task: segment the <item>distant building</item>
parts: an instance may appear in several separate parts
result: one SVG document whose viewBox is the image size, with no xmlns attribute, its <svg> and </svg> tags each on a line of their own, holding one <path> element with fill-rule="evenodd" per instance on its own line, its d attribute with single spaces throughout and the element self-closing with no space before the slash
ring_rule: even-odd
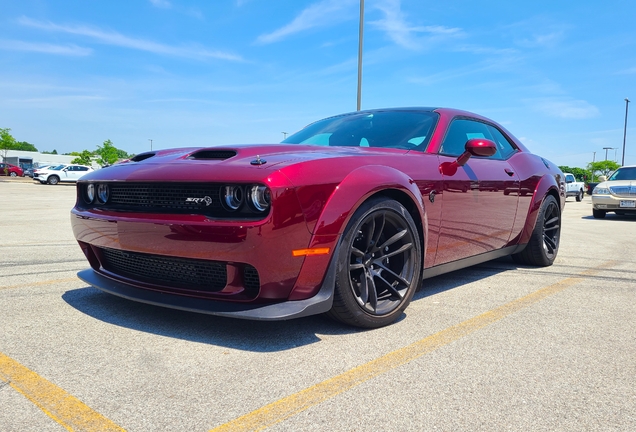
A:
<svg viewBox="0 0 636 432">
<path fill-rule="evenodd" d="M 6 159 L 2 160 L 4 162 L 18 166 L 24 169 L 27 169 L 44 165 L 49 165 L 70 164 L 77 156 L 67 155 L 47 154 L 36 152 L 16 150 L 9 150 Z M 93 168 L 99 168 L 99 165 L 93 163 Z"/>
</svg>

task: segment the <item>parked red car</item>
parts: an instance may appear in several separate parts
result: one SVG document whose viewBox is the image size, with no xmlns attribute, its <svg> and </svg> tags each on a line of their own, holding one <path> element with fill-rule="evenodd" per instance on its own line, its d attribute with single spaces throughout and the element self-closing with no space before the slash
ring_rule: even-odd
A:
<svg viewBox="0 0 636 432">
<path fill-rule="evenodd" d="M 22 168 L 21 167 L 6 163 L 0 162 L 0 175 L 7 175 L 13 177 L 24 176 L 24 172 Z"/>
<path fill-rule="evenodd" d="M 423 279 L 510 254 L 519 263 L 548 267 L 557 256 L 565 196 L 563 175 L 556 165 L 528 151 L 514 136 L 492 120 L 471 113 L 452 109 L 406 108 L 355 112 L 317 121 L 277 145 L 236 145 L 208 148 L 181 148 L 148 152 L 135 156 L 131 161 L 87 174 L 77 182 L 77 202 L 72 211 L 72 228 L 92 268 L 77 274 L 85 282 L 107 292 L 133 300 L 192 311 L 249 319 L 278 320 L 326 312 L 331 316 L 350 325 L 372 328 L 390 324 L 399 318 Z"/>
</svg>

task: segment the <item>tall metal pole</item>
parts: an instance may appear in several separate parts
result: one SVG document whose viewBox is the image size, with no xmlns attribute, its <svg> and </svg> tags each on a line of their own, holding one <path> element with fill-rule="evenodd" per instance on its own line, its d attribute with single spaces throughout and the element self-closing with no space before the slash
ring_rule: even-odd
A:
<svg viewBox="0 0 636 432">
<path fill-rule="evenodd" d="M 625 162 L 625 154 L 626 134 L 627 123 L 628 113 L 628 106 L 629 102 L 630 102 L 628 98 L 625 98 L 626 106 L 625 118 L 624 129 L 623 148 L 622 157 L 622 161 L 621 166 L 624 166 Z"/>
<path fill-rule="evenodd" d="M 608 150 L 613 148 L 608 147 L 604 147 L 602 148 L 606 151 L 605 160 L 607 161 L 608 154 Z"/>
<path fill-rule="evenodd" d="M 153 140 L 152 139 L 148 139 L 150 142 L 150 151 L 152 151 L 152 144 Z"/>
<path fill-rule="evenodd" d="M 596 152 L 593 152 L 593 156 L 592 169 L 591 168 L 592 174 L 592 178 L 591 182 L 594 182 L 594 170 L 595 156 Z"/>
<path fill-rule="evenodd" d="M 361 111 L 361 102 L 362 80 L 362 66 L 363 44 L 363 38 L 364 16 L 364 0 L 360 0 L 360 8 L 359 31 L 359 41 L 358 64 L 358 73 L 357 96 L 357 111 Z"/>
</svg>

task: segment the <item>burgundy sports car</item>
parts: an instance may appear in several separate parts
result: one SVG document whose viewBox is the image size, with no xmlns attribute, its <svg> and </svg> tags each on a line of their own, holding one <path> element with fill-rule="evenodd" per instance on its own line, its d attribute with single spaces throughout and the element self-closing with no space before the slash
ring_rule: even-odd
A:
<svg viewBox="0 0 636 432">
<path fill-rule="evenodd" d="M 73 231 L 91 267 L 77 274 L 84 281 L 101 290 L 136 301 L 185 310 L 254 320 L 278 320 L 323 313 L 350 325 L 373 328 L 393 323 L 402 313 L 425 278 L 508 255 L 521 264 L 550 266 L 557 256 L 565 196 L 563 173 L 552 163 L 528 151 L 514 136 L 492 120 L 468 112 L 442 108 L 404 108 L 362 111 L 331 117 L 311 124 L 277 144 L 160 150 L 139 154 L 126 163 L 89 173 L 77 182 L 77 200 L 71 216 Z"/>
</svg>

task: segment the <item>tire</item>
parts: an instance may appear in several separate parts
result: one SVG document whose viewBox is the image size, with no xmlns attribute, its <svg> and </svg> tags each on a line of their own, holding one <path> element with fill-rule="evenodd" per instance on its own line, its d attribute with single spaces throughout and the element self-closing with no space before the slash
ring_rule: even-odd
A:
<svg viewBox="0 0 636 432">
<path fill-rule="evenodd" d="M 593 217 L 597 219 L 601 219 L 605 218 L 606 214 L 606 212 L 605 210 L 601 210 L 593 209 Z"/>
<path fill-rule="evenodd" d="M 51 185 L 55 185 L 59 183 L 59 177 L 52 175 L 53 176 L 49 176 L 47 182 Z"/>
<path fill-rule="evenodd" d="M 584 194 L 582 190 L 580 190 L 578 194 L 576 196 L 576 200 L 577 202 L 581 202 L 583 199 Z"/>
<path fill-rule="evenodd" d="M 364 328 L 379 328 L 395 322 L 401 315 L 410 302 L 421 281 L 422 250 L 416 225 L 408 211 L 399 203 L 391 199 L 379 198 L 364 203 L 354 214 L 343 234 L 337 254 L 336 278 L 333 307 L 327 314 L 338 321 L 351 325 Z"/>
<path fill-rule="evenodd" d="M 555 198 L 551 195 L 547 195 L 541 205 L 534 228 L 529 241 L 524 250 L 511 256 L 517 263 L 538 266 L 549 266 L 553 264 L 558 252 L 561 227 L 561 210 Z"/>
<path fill-rule="evenodd" d="M 15 178 L 16 176 L 17 178 L 17 173 L 13 172 L 12 173 L 11 171 L 10 176 Z"/>
</svg>

